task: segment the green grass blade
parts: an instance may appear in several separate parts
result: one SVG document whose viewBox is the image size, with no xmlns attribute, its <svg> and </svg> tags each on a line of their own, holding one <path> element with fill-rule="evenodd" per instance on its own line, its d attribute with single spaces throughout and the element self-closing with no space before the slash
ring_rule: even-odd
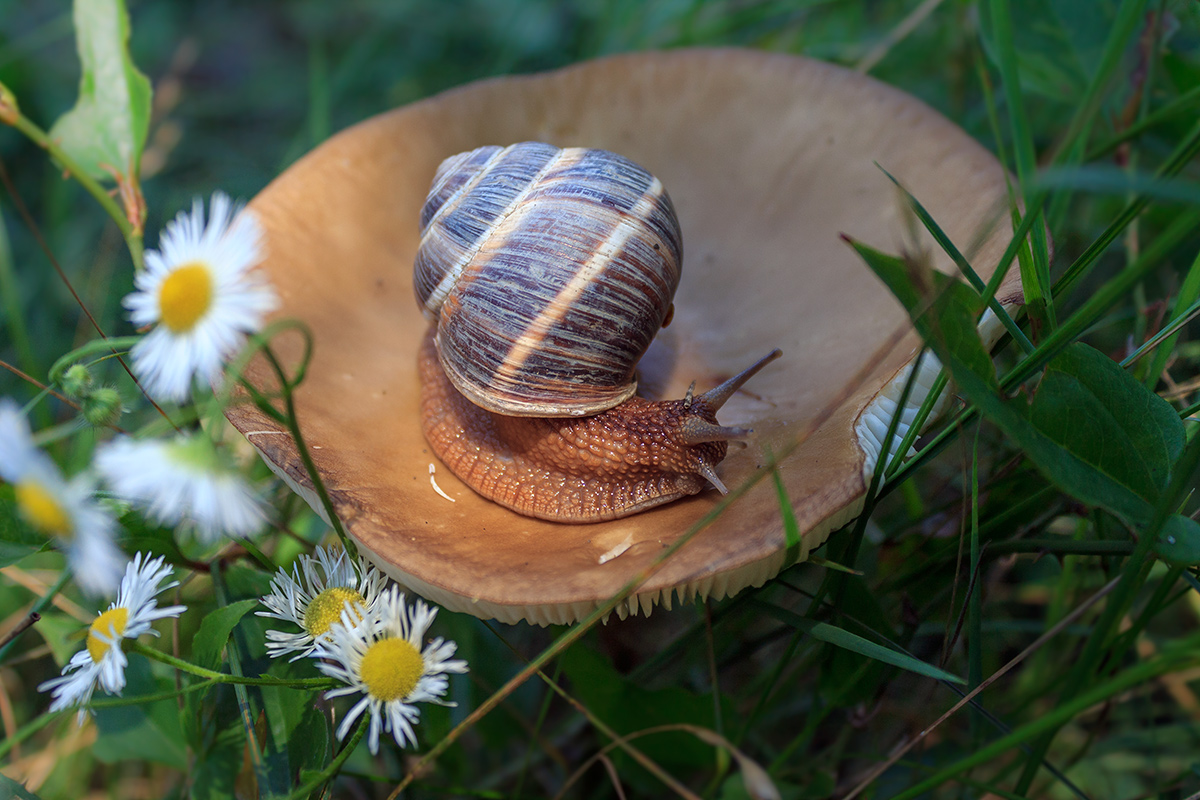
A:
<svg viewBox="0 0 1200 800">
<path fill-rule="evenodd" d="M 1185 671 L 1200 664 L 1200 637 L 1194 636 L 1178 643 L 1192 647 L 1191 652 L 1180 646 L 1167 655 L 1128 668 L 1070 701 L 1059 705 L 1045 715 L 965 757 L 927 779 L 894 796 L 891 800 L 911 800 L 975 767 L 992 762 L 1014 747 L 1048 731 L 1053 731 L 1094 705 L 1105 702 L 1133 687 L 1162 675 Z M 1018 786 L 1016 793 L 1021 796 L 1027 796 Z"/>
<path fill-rule="evenodd" d="M 965 683 L 962 678 L 928 664 L 904 653 L 876 643 L 832 625 L 803 617 L 791 611 L 754 598 L 751 603 L 774 618 L 809 635 L 813 638 L 858 654 L 923 676 L 960 684 Z"/>
<path fill-rule="evenodd" d="M 1009 0 L 990 0 L 990 20 L 993 28 L 1002 84 L 1013 140 L 1013 149 L 1018 178 L 1026 201 L 1036 170 L 1036 159 L 1031 128 L 1025 111 L 1018 70 L 1018 59 L 1013 28 L 1013 22 Z M 1042 211 L 1027 209 L 1026 214 L 1035 217 L 1031 232 L 1029 260 L 1019 259 L 1028 312 L 1035 322 L 1053 328 L 1055 324 L 1053 297 L 1049 274 L 1048 244 L 1044 225 L 1039 223 Z"/>
<path fill-rule="evenodd" d="M 1086 639 L 1083 651 L 1073 664 L 1065 680 L 1063 693 L 1059 700 L 1060 707 L 1075 707 L 1079 691 L 1092 684 L 1091 677 L 1098 674 L 1102 664 L 1107 663 L 1110 656 L 1107 647 L 1136 594 L 1148 576 L 1151 557 L 1161 529 L 1191 487 L 1191 480 L 1200 464 L 1200 436 L 1195 436 L 1187 445 L 1173 468 L 1170 483 L 1155 508 L 1154 516 L 1139 536 L 1135 549 L 1122 567 L 1121 577 L 1091 635 Z M 1043 729 L 1017 785 L 1017 792 L 1026 793 L 1061 723 Z M 1126 679 L 1146 664 L 1139 664 L 1120 673 L 1114 681 Z"/>
<path fill-rule="evenodd" d="M 1149 205 L 1151 198 L 1145 195 L 1138 195 L 1128 204 L 1096 239 L 1075 260 L 1055 283 L 1054 292 L 1059 295 L 1069 292 L 1091 269 L 1103 253 L 1141 212 Z M 1174 150 L 1171 155 L 1155 173 L 1155 177 L 1162 178 L 1174 176 L 1200 152 L 1200 122 L 1198 122 Z"/>
<path fill-rule="evenodd" d="M 1167 336 L 1158 350 L 1146 376 L 1147 385 L 1152 388 L 1156 385 L 1165 368 L 1179 338 L 1179 330 L 1196 313 L 1198 297 L 1200 299 L 1200 253 L 1199 251 L 1181 286 L 1169 324 L 1157 335 L 1130 357 L 1131 360 L 1139 356 L 1146 347 L 1158 346 L 1162 334 L 1166 332 Z"/>
<path fill-rule="evenodd" d="M 1010 388 L 1029 378 L 1059 351 L 1078 337 L 1104 313 L 1125 296 L 1132 287 L 1161 265 L 1171 250 L 1190 235 L 1200 223 L 1200 209 L 1190 209 L 1177 216 L 1167 228 L 1149 245 L 1133 263 L 1095 292 L 1058 328 L 1043 341 L 1036 350 L 1016 366 L 1001 382 L 1002 387 Z"/>
<path fill-rule="evenodd" d="M 1184 115 L 1196 116 L 1200 108 L 1200 85 L 1185 92 L 1126 128 L 1095 146 L 1085 157 L 1085 161 L 1096 161 L 1109 155 L 1119 147 L 1162 123 Z"/>
<path fill-rule="evenodd" d="M 970 593 L 968 597 L 968 688 L 973 689 L 983 681 L 982 654 L 982 589 L 980 577 L 982 576 L 981 551 L 979 532 L 979 436 L 980 426 L 977 425 L 971 452 L 970 475 L 970 493 L 971 498 L 970 517 Z"/>
<path fill-rule="evenodd" d="M 985 284 L 966 258 L 953 243 L 920 202 L 885 169 L 877 164 L 884 173 L 904 194 L 914 212 L 942 250 L 949 256 L 969 283 L 982 295 L 986 290 Z M 1007 312 L 993 296 L 988 296 L 988 306 L 1025 353 L 1033 352 L 1034 346 L 1016 324 Z"/>
</svg>

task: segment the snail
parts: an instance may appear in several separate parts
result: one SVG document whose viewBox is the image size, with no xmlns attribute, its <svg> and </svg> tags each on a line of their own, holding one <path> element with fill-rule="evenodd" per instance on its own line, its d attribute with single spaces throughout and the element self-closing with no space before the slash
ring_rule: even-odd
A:
<svg viewBox="0 0 1200 800">
<path fill-rule="evenodd" d="M 414 289 L 431 327 L 420 348 L 421 411 L 424 436 L 441 462 L 479 494 L 524 515 L 565 522 L 590 522 L 623 517 L 700 491 L 709 484 L 726 492 L 714 468 L 726 455 L 728 442 L 746 437 L 750 429 L 718 425 L 715 414 L 725 401 L 764 365 L 780 355 L 778 350 L 705 394 L 655 402 L 636 396 L 636 366 L 659 328 L 669 323 L 682 266 L 682 240 L 673 204 L 658 179 L 633 162 L 608 151 L 523 142 L 506 147 L 488 146 L 450 157 L 439 166 L 420 217 L 421 240 L 414 266 Z"/>
</svg>

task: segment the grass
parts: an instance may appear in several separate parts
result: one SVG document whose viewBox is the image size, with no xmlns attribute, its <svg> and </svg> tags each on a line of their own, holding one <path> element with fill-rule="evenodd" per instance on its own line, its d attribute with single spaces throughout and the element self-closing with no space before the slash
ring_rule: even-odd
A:
<svg viewBox="0 0 1200 800">
<path fill-rule="evenodd" d="M 659 796 L 746 797 L 772 783 L 783 797 L 1194 797 L 1200 790 L 1200 587 L 1195 562 L 1163 559 L 1165 537 L 1192 535 L 1182 516 L 1195 515 L 1199 352 L 1188 317 L 1200 292 L 1200 125 L 1200 7 L 1182 0 L 880 0 L 876 2 L 507 2 L 131 3 L 133 59 L 156 85 L 145 163 L 148 243 L 175 211 L 217 187 L 246 198 L 329 134 L 375 113 L 479 77 L 552 68 L 615 51 L 697 45 L 732 45 L 808 55 L 855 67 L 917 95 L 965 128 L 1010 167 L 1023 232 L 1006 259 L 1021 271 L 1029 303 L 997 355 L 998 375 L 981 374 L 956 342 L 929 338 L 965 398 L 942 426 L 917 441 L 918 455 L 881 475 L 864 517 L 830 538 L 817 563 L 796 564 L 759 590 L 642 619 L 569 630 L 500 626 L 443 611 L 436 633 L 458 642 L 472 676 L 453 685 L 458 708 L 423 707 L 420 752 L 439 754 L 415 773 L 409 754 L 338 749 L 314 694 L 218 685 L 177 696 L 174 673 L 132 653 L 128 694 L 156 699 L 101 709 L 97 725 L 75 728 L 72 715 L 48 716 L 35 684 L 57 673 L 93 610 L 57 582 L 61 562 L 51 552 L 29 555 L 2 568 L 0 631 L 10 630 L 36 605 L 43 618 L 0 654 L 1 769 L 40 797 L 282 796 L 338 773 L 331 796 L 386 797 L 407 778 L 406 797 L 549 797 L 571 780 L 570 797 Z M 22 135 L 0 128 L 0 267 L 0 360 L 43 382 L 55 360 L 94 335 L 52 260 L 105 332 L 124 332 L 120 300 L 132 287 L 132 267 L 119 230 Z M 73 103 L 78 80 L 68 6 L 51 1 L 0 5 L 0 81 L 17 95 L 24 115 L 46 126 Z M 264 592 L 267 563 L 286 564 L 327 529 L 283 488 L 271 494 L 282 530 L 245 557 L 231 551 L 216 572 L 198 569 L 179 553 L 188 604 L 212 610 Z M 86 465 L 96 440 L 59 401 L 39 402 L 32 417 L 67 473 Z M 1112 451 L 1144 458 L 1176 436 L 1160 481 L 1124 502 L 1115 495 L 1132 484 Z M 226 650 L 245 676 L 263 670 L 262 621 L 244 616 Z M 964 323 L 979 297 L 953 292 L 925 303 L 942 327 Z M 1100 427 L 1086 410 L 1129 401 L 1176 417 L 1153 428 L 1148 410 Z M 854 641 L 912 656 L 967 683 L 902 670 Z M 0 371 L 0 395 L 30 402 L 40 389 L 9 370 Z M 9 487 L 0 487 L 0 543 L 20 541 Z M 1000 399 L 1015 395 L 1042 403 L 1031 424 Z M 132 542 L 163 542 L 163 534 L 126 517 Z M 105 361 L 98 374 L 135 397 L 120 367 Z M 187 622 L 152 645 L 191 641 L 197 622 Z M 133 430 L 155 417 L 141 410 L 120 423 Z M 271 667 L 280 677 L 312 677 L 295 667 Z M 1097 463 L 1117 488 L 1098 490 Z M 865 254 L 882 275 L 890 262 Z M 1067 393 L 1091 379 L 1093 394 Z"/>
</svg>

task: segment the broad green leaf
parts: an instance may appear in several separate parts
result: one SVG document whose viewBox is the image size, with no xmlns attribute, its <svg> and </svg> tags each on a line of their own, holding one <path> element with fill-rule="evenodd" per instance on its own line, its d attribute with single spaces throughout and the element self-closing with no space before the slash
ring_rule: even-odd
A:
<svg viewBox="0 0 1200 800">
<path fill-rule="evenodd" d="M 752 603 L 774 618 L 809 635 L 818 640 L 878 661 L 928 677 L 961 684 L 965 683 L 964 679 L 928 664 L 907 654 L 876 643 L 838 627 L 806 618 L 786 609 L 752 598 Z"/>
<path fill-rule="evenodd" d="M 292 770 L 298 765 L 302 768 L 319 768 L 324 766 L 333 755 L 330 746 L 330 727 L 326 719 L 317 706 L 310 698 L 298 725 L 292 730 L 292 736 L 277 745 L 286 747 Z"/>
<path fill-rule="evenodd" d="M 38 796 L 27 789 L 23 785 L 0 773 L 0 797 L 16 800 L 41 800 Z"/>
<path fill-rule="evenodd" d="M 1149 502 L 1155 500 L 1166 486 L 1172 464 L 1179 458 L 1184 442 L 1183 424 L 1169 403 L 1148 390 L 1111 359 L 1087 345 L 1076 343 L 1049 362 L 1030 409 L 1029 418 L 1035 428 L 1086 463 Z"/>
<path fill-rule="evenodd" d="M 262 686 L 260 692 L 270 734 L 267 741 L 274 749 L 274 757 L 281 760 L 287 774 L 293 774 L 301 767 L 321 767 L 331 755 L 328 751 L 327 723 L 317 709 L 318 692 L 273 686 Z M 271 663 L 271 675 L 283 678 L 310 677 L 317 674 L 309 658 L 296 662 L 277 660 Z"/>
<path fill-rule="evenodd" d="M 1188 517 L 1177 514 L 1167 519 L 1156 542 L 1156 552 L 1160 557 L 1169 562 L 1188 566 L 1200 564 L 1200 524 Z"/>
<path fill-rule="evenodd" d="M 1165 72 L 1178 91 L 1183 92 L 1200 85 L 1200 60 L 1187 53 L 1169 52 L 1163 54 L 1162 62 Z"/>
<path fill-rule="evenodd" d="M 1171 407 L 1102 354 L 1081 343 L 1072 344 L 1050 362 L 1031 406 L 1019 398 L 1008 400 L 999 393 L 993 367 L 974 326 L 972 289 L 962 284 L 943 286 L 952 279 L 937 275 L 921 284 L 922 277 L 904 262 L 852 242 L 867 263 L 888 286 L 914 318 L 915 325 L 949 371 L 960 392 L 978 407 L 981 413 L 1013 440 L 1055 486 L 1085 503 L 1106 508 L 1135 524 L 1147 522 L 1183 444 L 1182 424 Z"/>
<path fill-rule="evenodd" d="M 73 13 L 77 45 L 82 71 L 79 94 L 76 105 L 53 125 L 49 135 L 94 179 L 113 179 L 114 171 L 127 178 L 136 178 L 148 130 L 151 106 L 151 85 L 133 63 L 128 52 L 129 20 L 123 0 L 75 0 Z"/>
<path fill-rule="evenodd" d="M 72 617 L 60 612 L 48 609 L 42 613 L 41 619 L 35 624 L 34 628 L 50 649 L 55 661 L 60 667 L 66 664 L 84 645 L 89 628 Z"/>
<path fill-rule="evenodd" d="M 99 734 L 91 751 L 100 760 L 107 763 L 125 761 L 152 761 L 180 769 L 186 768 L 187 756 L 178 708 L 174 700 L 160 700 L 153 703 L 94 709 Z M 131 653 L 126 670 L 127 684 L 123 693 L 126 699 L 169 690 L 174 686 L 173 682 L 165 679 L 157 680 L 151 675 L 149 665 L 145 658 Z M 97 693 L 97 699 L 103 697 L 102 693 Z"/>
<path fill-rule="evenodd" d="M 1143 522 L 1149 519 L 1152 509 L 1146 500 L 1119 480 L 1113 477 L 1034 426 L 1029 419 L 1030 409 L 1020 400 L 1006 401 L 997 395 L 993 387 L 986 385 L 952 358 L 947 364 L 961 392 L 977 405 L 982 413 L 1020 447 L 1046 477 L 1058 488 L 1087 504 L 1106 508 L 1133 522 Z M 1080 343 L 1072 347 L 1087 347 Z"/>
<path fill-rule="evenodd" d="M 219 608 L 205 616 L 193 640 L 192 656 L 195 663 L 204 668 L 212 669 L 220 665 L 221 653 L 233 630 L 244 615 L 260 603 L 257 599 L 247 599 Z"/>
</svg>

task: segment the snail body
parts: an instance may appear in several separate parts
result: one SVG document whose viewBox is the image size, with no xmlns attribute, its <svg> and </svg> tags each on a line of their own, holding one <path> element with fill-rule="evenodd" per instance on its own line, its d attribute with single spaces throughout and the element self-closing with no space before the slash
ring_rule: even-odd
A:
<svg viewBox="0 0 1200 800">
<path fill-rule="evenodd" d="M 748 429 L 719 426 L 714 415 L 728 397 L 779 351 L 702 396 L 654 402 L 636 396 L 636 364 L 669 317 L 682 266 L 682 240 L 673 206 L 661 183 L 641 167 L 611 152 L 526 142 L 505 148 L 487 147 L 448 158 L 439 168 L 421 216 L 422 239 L 414 267 L 414 288 L 432 328 L 419 353 L 422 423 L 427 442 L 450 470 L 481 495 L 521 513 L 558 521 L 589 522 L 625 516 L 702 490 L 709 483 L 724 491 L 714 467 L 726 456 L 728 441 L 745 437 Z"/>
</svg>

